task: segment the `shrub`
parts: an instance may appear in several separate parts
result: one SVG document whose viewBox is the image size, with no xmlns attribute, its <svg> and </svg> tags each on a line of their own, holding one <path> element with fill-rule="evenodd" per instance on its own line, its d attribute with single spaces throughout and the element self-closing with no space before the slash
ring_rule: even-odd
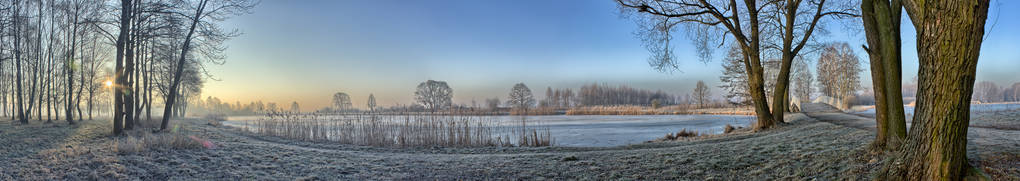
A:
<svg viewBox="0 0 1020 181">
<path fill-rule="evenodd" d="M 682 129 L 682 130 L 674 134 L 673 133 L 669 133 L 662 139 L 665 140 L 676 140 L 680 138 L 697 137 L 702 135 L 696 131 L 689 131 L 685 129 Z"/>
<path fill-rule="evenodd" d="M 692 130 L 693 131 L 689 131 L 685 129 L 682 130 L 676 133 L 676 136 L 677 138 L 682 137 L 696 137 L 700 135 L 701 134 L 697 132 Z"/>
</svg>

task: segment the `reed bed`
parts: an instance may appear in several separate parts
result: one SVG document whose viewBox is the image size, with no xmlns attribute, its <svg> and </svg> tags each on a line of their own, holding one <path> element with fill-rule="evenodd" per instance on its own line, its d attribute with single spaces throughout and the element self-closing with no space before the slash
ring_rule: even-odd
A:
<svg viewBox="0 0 1020 181">
<path fill-rule="evenodd" d="M 553 141 L 549 127 L 529 122 L 524 118 L 513 123 L 496 121 L 484 116 L 457 116 L 422 114 L 385 115 L 363 114 L 341 115 L 299 115 L 283 113 L 270 113 L 264 118 L 249 122 L 245 129 L 253 133 L 264 136 L 273 136 L 296 140 L 385 147 L 460 147 L 529 146 L 533 147 L 553 145 Z"/>
</svg>

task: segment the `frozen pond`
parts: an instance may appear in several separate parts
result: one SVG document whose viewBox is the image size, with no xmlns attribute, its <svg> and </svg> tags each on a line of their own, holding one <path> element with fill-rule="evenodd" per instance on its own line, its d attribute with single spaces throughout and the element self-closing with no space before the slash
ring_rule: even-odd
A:
<svg viewBox="0 0 1020 181">
<path fill-rule="evenodd" d="M 729 124 L 734 126 L 747 127 L 756 119 L 752 116 L 746 115 L 550 115 L 548 116 L 526 116 L 528 124 L 549 128 L 554 141 L 554 145 L 559 146 L 592 147 L 617 146 L 639 143 L 663 137 L 668 133 L 674 133 L 682 129 L 693 130 L 703 133 L 717 134 L 722 133 L 725 125 Z M 521 116 L 477 116 L 485 120 L 495 121 L 501 123 L 508 123 L 521 120 Z M 258 117 L 250 116 L 237 116 L 229 118 L 225 124 L 232 126 L 244 126 L 244 121 L 258 119 Z"/>
</svg>

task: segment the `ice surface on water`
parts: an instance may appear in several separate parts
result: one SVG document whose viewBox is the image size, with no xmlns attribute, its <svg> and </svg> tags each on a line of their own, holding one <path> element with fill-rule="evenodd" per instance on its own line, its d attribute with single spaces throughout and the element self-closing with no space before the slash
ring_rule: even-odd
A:
<svg viewBox="0 0 1020 181">
<path fill-rule="evenodd" d="M 703 133 L 719 134 L 723 132 L 723 128 L 728 124 L 735 126 L 746 127 L 756 119 L 752 116 L 740 115 L 570 115 L 553 115 L 549 116 L 527 116 L 528 125 L 548 126 L 554 140 L 554 145 L 561 146 L 596 147 L 625 145 L 639 143 L 663 137 L 668 133 L 674 133 L 682 129 L 693 130 Z M 500 123 L 508 123 L 520 121 L 521 116 L 478 116 L 484 120 L 488 120 Z M 232 126 L 243 126 L 244 120 L 253 120 L 259 118 L 254 116 L 241 116 L 239 117 L 230 117 L 225 124 Z"/>
</svg>

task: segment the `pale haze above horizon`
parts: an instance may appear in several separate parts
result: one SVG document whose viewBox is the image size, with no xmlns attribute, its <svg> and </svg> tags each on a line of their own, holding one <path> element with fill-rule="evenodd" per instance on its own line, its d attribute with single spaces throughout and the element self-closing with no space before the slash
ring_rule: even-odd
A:
<svg viewBox="0 0 1020 181">
<path fill-rule="evenodd" d="M 225 21 L 225 28 L 237 28 L 245 34 L 228 41 L 226 64 L 207 66 L 212 78 L 204 85 L 202 99 L 211 96 L 230 103 L 239 102 L 243 104 L 258 100 L 285 105 L 295 101 L 301 105 L 302 111 L 312 111 L 329 105 L 332 93 L 343 92 L 350 94 L 355 107 L 364 108 L 368 94 L 374 94 L 381 106 L 413 103 L 413 92 L 418 84 L 427 80 L 446 81 L 453 90 L 453 102 L 459 104 L 470 104 L 473 99 L 481 103 L 487 98 L 499 97 L 503 101 L 514 84 L 523 82 L 540 98 L 544 97 L 545 87 L 578 89 L 582 84 L 601 83 L 662 91 L 682 95 L 691 92 L 696 82 L 703 79 L 717 98 L 723 91 L 717 88 L 721 72 L 720 59 L 726 48 L 717 48 L 712 62 L 699 62 L 690 41 L 681 36 L 675 42 L 675 49 L 682 61 L 679 70 L 672 72 L 658 72 L 648 65 L 649 54 L 634 33 L 638 26 L 632 20 L 620 17 L 615 2 L 580 0 L 546 1 L 532 0 L 510 1 L 441 0 L 437 1 L 400 1 L 394 0 L 356 1 L 311 0 L 298 2 L 265 0 L 250 14 Z M 1020 29 L 1020 12 L 999 10 L 1020 9 L 1020 2 L 993 1 L 989 14 L 986 38 L 983 43 L 977 73 L 977 81 L 992 81 L 1002 86 L 1018 81 L 1020 66 L 1020 36 L 1008 30 Z M 818 42 L 847 42 L 853 47 L 867 70 L 867 57 L 859 47 L 864 43 L 863 32 L 849 27 L 859 27 L 860 18 L 826 23 L 829 33 L 813 38 Z M 917 74 L 917 59 L 913 25 L 903 20 L 903 63 L 905 84 Z M 863 86 L 870 87 L 870 74 L 862 70 Z M 814 58 L 808 58 L 814 72 Z"/>
</svg>

